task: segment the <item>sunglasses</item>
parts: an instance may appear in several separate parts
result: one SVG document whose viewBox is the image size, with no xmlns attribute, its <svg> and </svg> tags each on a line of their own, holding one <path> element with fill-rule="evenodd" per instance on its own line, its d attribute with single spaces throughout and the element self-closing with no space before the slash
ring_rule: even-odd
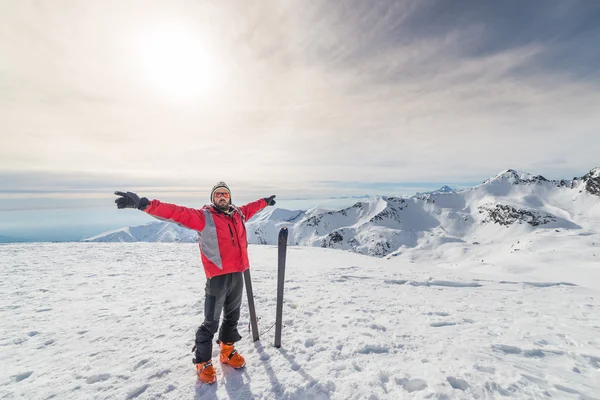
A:
<svg viewBox="0 0 600 400">
<path fill-rule="evenodd" d="M 230 197 L 230 193 L 228 192 L 215 192 L 214 195 L 214 197 L 221 197 L 228 198 Z"/>
</svg>

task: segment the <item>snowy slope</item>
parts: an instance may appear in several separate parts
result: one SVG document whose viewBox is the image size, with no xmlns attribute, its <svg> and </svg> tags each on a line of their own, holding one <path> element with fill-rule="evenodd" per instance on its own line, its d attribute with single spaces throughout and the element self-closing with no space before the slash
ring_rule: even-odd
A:
<svg viewBox="0 0 600 400">
<path fill-rule="evenodd" d="M 147 242 L 195 242 L 199 239 L 197 233 L 173 223 L 167 222 L 151 222 L 146 224 L 134 227 L 128 227 L 113 231 L 110 231 L 87 239 L 84 241 L 95 242 L 136 242 L 140 241 Z"/>
<path fill-rule="evenodd" d="M 569 181 L 549 181 L 543 177 L 513 170 L 507 170 L 473 188 L 457 191 L 444 187 L 440 190 L 407 198 L 377 196 L 341 210 L 326 210 L 319 208 L 303 211 L 292 211 L 268 208 L 247 223 L 249 241 L 253 244 L 275 244 L 278 230 L 285 225 L 290 230 L 290 244 L 341 249 L 373 256 L 395 256 L 411 248 L 436 248 L 445 243 L 489 243 L 504 239 L 525 238 L 534 232 L 549 230 L 553 232 L 567 230 L 583 233 L 600 231 L 600 167 L 583 176 Z M 132 235 L 129 228 L 87 239 L 91 241 L 196 241 L 196 235 L 170 223 L 156 222 L 135 229 L 145 233 Z M 173 235 L 164 237 L 157 233 L 172 228 Z"/>
<path fill-rule="evenodd" d="M 507 242 L 472 246 L 485 263 L 468 254 L 447 254 L 453 259 L 419 260 L 431 252 L 412 249 L 394 258 L 377 258 L 329 249 L 289 247 L 285 287 L 284 322 L 281 350 L 273 347 L 276 292 L 276 248 L 272 246 L 249 246 L 261 341 L 252 344 L 247 328 L 248 314 L 244 299 L 241 329 L 244 338 L 237 347 L 247 360 L 247 367 L 239 372 L 217 363 L 218 382 L 210 387 L 196 383 L 191 351 L 195 329 L 201 323 L 205 279 L 195 244 L 139 243 L 0 244 L 0 361 L 0 399 L 341 399 L 596 399 L 600 398 L 600 268 L 594 256 L 600 257 L 598 235 L 580 236 L 564 229 L 559 237 L 540 231 L 535 246 L 521 242 L 518 251 L 504 252 Z"/>
</svg>

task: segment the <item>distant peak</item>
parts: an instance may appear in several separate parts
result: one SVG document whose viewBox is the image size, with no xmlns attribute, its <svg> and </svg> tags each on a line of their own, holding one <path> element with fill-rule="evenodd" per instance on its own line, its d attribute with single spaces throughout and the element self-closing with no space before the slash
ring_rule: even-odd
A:
<svg viewBox="0 0 600 400">
<path fill-rule="evenodd" d="M 519 171 L 514 169 L 507 169 L 496 176 L 496 178 L 515 178 L 526 179 L 530 179 L 534 176 L 533 175 L 526 172 Z"/>
<path fill-rule="evenodd" d="M 456 191 L 452 188 L 446 185 L 444 185 L 439 189 L 435 192 L 447 193 L 451 193 Z"/>
<path fill-rule="evenodd" d="M 547 181 L 547 179 L 540 175 L 535 176 L 529 173 L 516 170 L 512 169 L 508 169 L 501 172 L 496 176 L 485 181 L 484 183 L 489 183 L 506 182 L 514 184 L 527 183 L 535 183 L 545 181 Z"/>
<path fill-rule="evenodd" d="M 428 195 L 448 193 L 456 193 L 456 190 L 452 188 L 447 185 L 445 185 L 440 188 L 436 190 L 425 192 L 418 192 L 414 195 L 417 196 Z"/>
</svg>

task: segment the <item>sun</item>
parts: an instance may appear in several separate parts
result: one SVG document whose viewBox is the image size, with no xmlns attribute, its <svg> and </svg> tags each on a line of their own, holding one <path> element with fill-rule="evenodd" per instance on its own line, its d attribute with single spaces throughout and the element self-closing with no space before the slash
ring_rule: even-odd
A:
<svg viewBox="0 0 600 400">
<path fill-rule="evenodd" d="M 139 47 L 141 62 L 147 79 L 164 94 L 177 101 L 191 101 L 204 95 L 216 84 L 217 72 L 214 60 L 202 45 L 201 37 L 191 30 L 176 26 L 156 28 L 141 37 Z"/>
</svg>

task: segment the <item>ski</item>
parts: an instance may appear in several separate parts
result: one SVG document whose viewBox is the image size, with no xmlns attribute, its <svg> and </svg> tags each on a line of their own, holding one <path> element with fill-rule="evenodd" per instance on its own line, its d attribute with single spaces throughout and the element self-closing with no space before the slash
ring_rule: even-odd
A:
<svg viewBox="0 0 600 400">
<path fill-rule="evenodd" d="M 250 316 L 250 320 L 252 331 L 253 342 L 259 341 L 259 334 L 255 307 L 251 279 L 250 271 L 248 268 L 244 273 L 244 280 L 248 299 L 248 303 Z"/>
<path fill-rule="evenodd" d="M 287 245 L 288 231 L 286 227 L 285 227 L 280 230 L 278 238 L 278 274 L 277 297 L 276 320 L 275 343 L 274 342 L 275 347 L 280 348 L 281 346 L 282 319 L 283 305 L 283 297 L 285 274 L 286 255 Z"/>
</svg>

